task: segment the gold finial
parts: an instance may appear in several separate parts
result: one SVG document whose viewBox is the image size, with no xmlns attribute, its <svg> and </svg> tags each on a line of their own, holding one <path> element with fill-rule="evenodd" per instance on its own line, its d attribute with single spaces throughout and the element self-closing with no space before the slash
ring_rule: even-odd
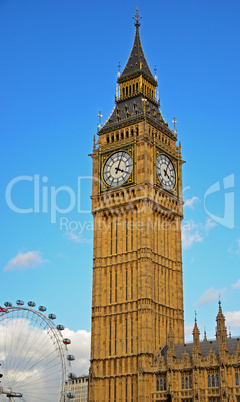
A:
<svg viewBox="0 0 240 402">
<path fill-rule="evenodd" d="M 120 62 L 119 60 L 118 68 L 117 77 L 119 78 L 121 74 L 120 70 L 121 66 Z"/>
<path fill-rule="evenodd" d="M 147 99 L 146 98 L 142 98 L 142 101 L 144 116 L 146 112 L 146 105 Z"/>
<path fill-rule="evenodd" d="M 138 7 L 136 7 L 136 13 L 133 18 L 134 20 L 135 18 L 135 26 L 138 28 L 140 26 L 140 22 L 139 21 L 142 17 L 139 15 L 138 11 Z"/>
<path fill-rule="evenodd" d="M 195 310 L 195 323 L 197 323 L 197 312 Z"/>
<path fill-rule="evenodd" d="M 174 122 L 174 132 L 175 130 L 175 125 L 177 122 L 175 116 L 172 121 L 173 124 Z"/>
<path fill-rule="evenodd" d="M 97 125 L 97 126 L 98 132 L 101 127 L 101 117 L 104 115 L 102 115 L 100 110 L 98 114 L 99 120 L 99 121 Z"/>
<path fill-rule="evenodd" d="M 177 132 L 176 125 L 177 121 L 175 117 L 174 117 L 172 121 L 172 122 L 174 125 L 174 130 L 173 134 L 176 136 L 177 136 Z"/>
</svg>

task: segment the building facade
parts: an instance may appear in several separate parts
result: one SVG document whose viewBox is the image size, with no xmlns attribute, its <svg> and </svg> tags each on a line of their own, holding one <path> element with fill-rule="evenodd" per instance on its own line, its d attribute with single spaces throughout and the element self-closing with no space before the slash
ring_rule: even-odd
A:
<svg viewBox="0 0 240 402">
<path fill-rule="evenodd" d="M 75 396 L 74 398 L 74 402 L 87 402 L 88 400 L 88 376 L 86 375 L 82 375 L 66 382 L 65 387 L 65 395 L 69 394 L 68 393 L 68 392 L 72 392 Z M 66 395 L 66 400 L 70 400 L 67 397 Z"/>
<path fill-rule="evenodd" d="M 135 36 L 133 46 L 125 68 L 118 75 L 115 109 L 109 119 L 98 131 L 98 140 L 92 152 L 93 165 L 92 210 L 94 222 L 91 363 L 89 378 L 89 401 L 130 402 L 173 399 L 177 401 L 204 400 L 224 400 L 227 391 L 209 392 L 208 376 L 216 375 L 218 360 L 227 355 L 228 340 L 223 335 L 225 326 L 222 321 L 216 341 L 211 344 L 206 339 L 200 344 L 198 327 L 195 322 L 193 344 L 184 346 L 184 331 L 181 240 L 181 222 L 183 217 L 182 184 L 182 166 L 181 147 L 177 142 L 176 132 L 171 130 L 163 118 L 159 106 L 157 76 L 153 76 L 145 58 L 140 39 L 140 17 L 137 10 L 135 17 Z M 213 365 L 205 369 L 204 364 L 211 361 Z M 204 377 L 204 392 L 199 392 Z M 231 347 L 238 347 L 236 341 L 231 341 Z M 219 371 L 218 384 L 222 384 Z"/>
</svg>

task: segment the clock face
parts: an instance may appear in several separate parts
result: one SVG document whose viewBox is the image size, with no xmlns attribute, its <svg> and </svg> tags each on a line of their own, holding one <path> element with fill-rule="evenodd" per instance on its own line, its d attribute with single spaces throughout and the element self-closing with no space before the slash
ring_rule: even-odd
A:
<svg viewBox="0 0 240 402">
<path fill-rule="evenodd" d="M 156 167 L 157 175 L 162 186 L 167 190 L 171 190 L 175 187 L 176 181 L 176 175 L 175 170 L 173 164 L 169 158 L 166 155 L 162 154 L 157 157 L 156 163 Z"/>
<path fill-rule="evenodd" d="M 121 185 L 127 181 L 130 176 L 132 172 L 133 166 L 133 161 L 131 157 L 127 152 L 123 151 L 118 151 L 109 157 L 106 162 L 103 168 L 103 177 L 106 184 L 112 187 L 116 187 Z"/>
</svg>

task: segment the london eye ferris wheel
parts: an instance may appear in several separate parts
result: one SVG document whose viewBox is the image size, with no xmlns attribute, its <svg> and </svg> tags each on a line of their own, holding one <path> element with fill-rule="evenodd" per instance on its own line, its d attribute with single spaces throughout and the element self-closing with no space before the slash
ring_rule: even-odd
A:
<svg viewBox="0 0 240 402">
<path fill-rule="evenodd" d="M 57 318 L 55 314 L 46 315 L 46 306 L 40 306 L 37 311 L 34 301 L 29 301 L 26 307 L 22 300 L 17 300 L 15 307 L 9 302 L 4 303 L 5 307 L 0 309 L 0 372 L 1 376 L 0 391 L 0 402 L 20 400 L 26 402 L 64 402 L 75 398 L 74 392 L 68 391 L 66 394 L 64 389 L 66 380 L 76 377 L 71 371 L 71 361 L 76 358 L 71 354 L 68 354 L 67 347 L 71 342 L 69 338 L 63 338 L 62 332 L 64 329 L 64 325 L 55 325 L 54 320 Z"/>
</svg>

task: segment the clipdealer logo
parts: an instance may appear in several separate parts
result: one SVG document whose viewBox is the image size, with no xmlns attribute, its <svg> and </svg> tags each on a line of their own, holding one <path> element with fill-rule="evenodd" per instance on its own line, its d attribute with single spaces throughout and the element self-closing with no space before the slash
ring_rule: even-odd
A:
<svg viewBox="0 0 240 402">
<path fill-rule="evenodd" d="M 5 192 L 5 197 L 8 207 L 14 212 L 20 214 L 50 214 L 50 223 L 56 224 L 59 217 L 60 226 L 60 230 L 75 230 L 79 227 L 81 233 L 88 227 L 92 227 L 91 220 L 84 223 L 78 220 L 72 222 L 65 216 L 76 209 L 78 214 L 90 214 L 92 210 L 83 208 L 84 202 L 86 199 L 84 186 L 89 185 L 95 180 L 99 186 L 99 179 L 91 176 L 77 176 L 76 189 L 66 185 L 54 186 L 48 184 L 49 178 L 38 174 L 33 175 L 23 175 L 15 177 L 8 183 Z M 232 229 L 235 227 L 235 201 L 234 186 L 235 180 L 234 173 L 223 178 L 222 181 L 218 181 L 209 187 L 205 192 L 204 197 L 204 209 L 207 215 L 215 222 L 227 228 Z M 220 193 L 221 199 L 220 203 L 224 211 L 223 216 L 219 216 L 207 208 L 207 199 L 217 193 Z M 18 202 L 19 198 L 15 195 L 23 192 L 27 182 L 30 186 L 30 199 L 27 207 L 21 207 Z M 63 205 L 62 200 L 63 196 L 65 200 Z M 183 192 L 190 187 L 186 187 L 183 191 Z"/>
</svg>

